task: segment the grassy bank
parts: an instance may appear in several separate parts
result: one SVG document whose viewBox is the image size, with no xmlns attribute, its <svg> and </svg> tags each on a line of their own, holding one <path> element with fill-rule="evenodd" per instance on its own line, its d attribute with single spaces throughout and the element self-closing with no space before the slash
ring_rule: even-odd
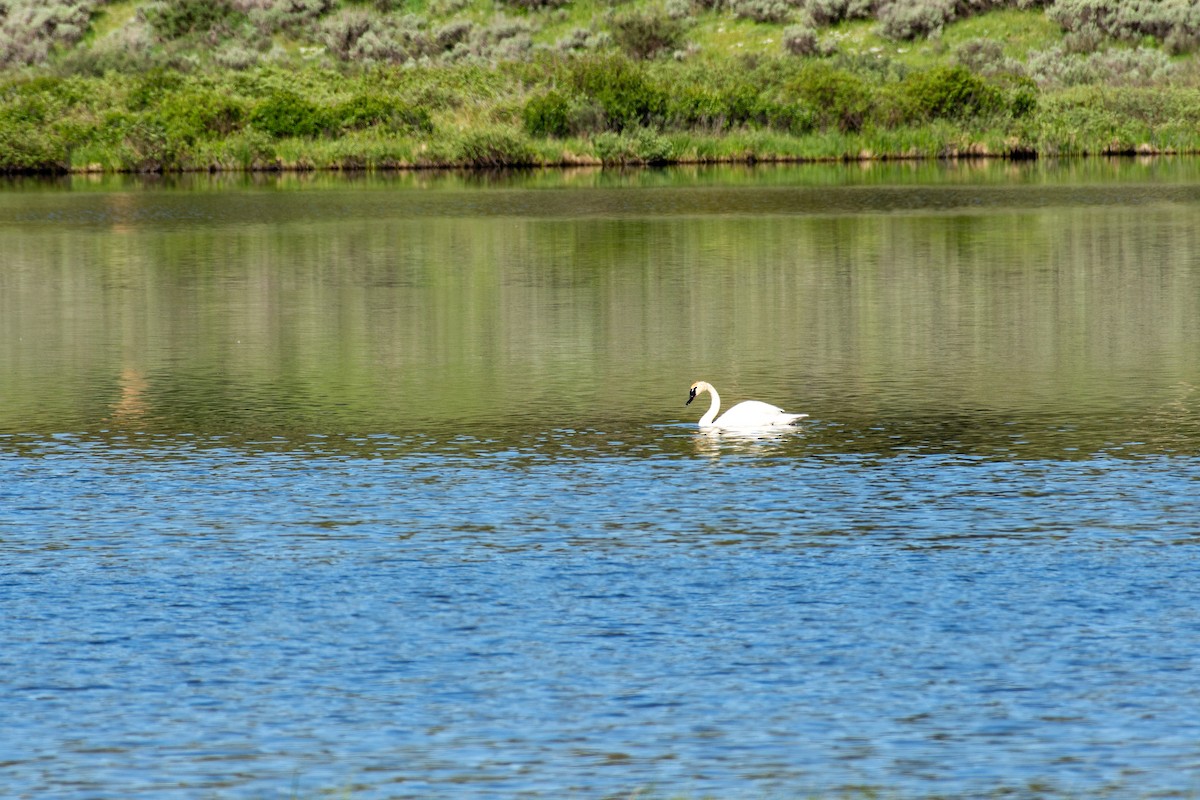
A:
<svg viewBox="0 0 1200 800">
<path fill-rule="evenodd" d="M 24 18 L 18 0 L 4 8 L 0 57 L 0 170 L 11 172 L 332 169 L 707 162 L 1200 152 L 1200 82 L 1190 18 L 1153 17 L 1154 2 L 1142 4 L 1142 18 L 1105 14 L 1106 0 L 984 2 L 789 0 L 672 0 L 611 5 L 590 0 L 379 0 L 355 3 L 330 0 L 235 0 L 35 4 Z"/>
</svg>

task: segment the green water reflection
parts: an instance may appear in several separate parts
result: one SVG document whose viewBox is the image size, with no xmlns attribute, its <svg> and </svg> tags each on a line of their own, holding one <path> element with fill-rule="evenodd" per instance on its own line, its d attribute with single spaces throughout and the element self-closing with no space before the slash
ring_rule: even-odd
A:
<svg viewBox="0 0 1200 800">
<path fill-rule="evenodd" d="M 1008 426 L 1027 439 L 1051 430 L 1057 450 L 1134 446 L 1157 451 L 1196 452 L 1200 441 L 1200 166 L 1195 160 L 1091 161 L 1066 164 L 1024 163 L 825 165 L 795 167 L 517 173 L 493 176 L 421 173 L 346 178 L 332 175 L 69 179 L 58 182 L 10 182 L 0 194 L 0 433 L 93 432 L 130 429 L 175 433 L 305 436 L 315 434 L 467 432 L 501 441 L 560 428 L 628 429 L 695 420 L 682 403 L 691 380 L 710 379 L 728 401 L 755 397 L 811 414 L 827 443 L 853 451 L 916 439 L 972 452 L 982 430 Z"/>
</svg>

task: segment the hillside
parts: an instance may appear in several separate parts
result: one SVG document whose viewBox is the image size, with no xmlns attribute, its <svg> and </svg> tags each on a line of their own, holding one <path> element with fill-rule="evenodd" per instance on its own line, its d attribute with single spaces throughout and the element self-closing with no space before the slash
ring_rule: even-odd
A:
<svg viewBox="0 0 1200 800">
<path fill-rule="evenodd" d="M 1178 0 L 702 0 L 372 0 L 143 0 L 0 1 L 0 169 L 11 171 L 105 171 L 526 165 L 994 155 L 1014 157 L 1107 153 L 1200 152 L 1200 6 Z"/>
</svg>

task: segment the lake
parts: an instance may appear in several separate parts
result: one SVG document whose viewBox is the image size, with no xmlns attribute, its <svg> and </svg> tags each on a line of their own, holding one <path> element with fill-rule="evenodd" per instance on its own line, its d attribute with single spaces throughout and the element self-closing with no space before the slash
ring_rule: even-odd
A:
<svg viewBox="0 0 1200 800">
<path fill-rule="evenodd" d="M 7 797 L 103 798 L 762 797 L 1197 797 L 1200 783 L 1200 161 L 1184 159 L 852 164 L 468 174 L 10 178 L 0 191 L 0 782 Z M 697 430 L 707 398 L 684 408 L 691 381 L 712 381 L 726 404 L 753 397 L 810 416 L 793 429 L 759 437 Z"/>
</svg>

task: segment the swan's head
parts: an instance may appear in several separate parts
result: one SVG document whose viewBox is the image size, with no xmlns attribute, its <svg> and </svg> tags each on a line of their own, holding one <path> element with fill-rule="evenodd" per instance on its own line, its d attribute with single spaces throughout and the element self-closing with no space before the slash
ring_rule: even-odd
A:
<svg viewBox="0 0 1200 800">
<path fill-rule="evenodd" d="M 697 381 L 692 384 L 689 391 L 689 397 L 685 405 L 686 406 L 696 399 L 698 395 L 709 388 L 708 384 L 702 381 Z"/>
</svg>

